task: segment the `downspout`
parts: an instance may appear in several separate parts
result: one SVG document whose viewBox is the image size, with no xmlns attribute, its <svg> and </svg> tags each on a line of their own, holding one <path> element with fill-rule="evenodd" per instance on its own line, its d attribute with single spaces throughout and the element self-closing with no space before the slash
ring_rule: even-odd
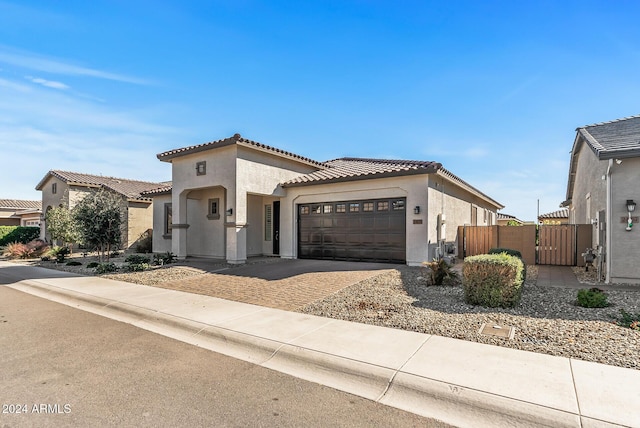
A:
<svg viewBox="0 0 640 428">
<path fill-rule="evenodd" d="M 614 159 L 609 159 L 606 175 L 606 222 L 605 237 L 606 245 L 605 249 L 606 271 L 605 283 L 610 284 L 611 264 L 611 242 L 612 220 L 612 192 L 611 171 Z"/>
</svg>

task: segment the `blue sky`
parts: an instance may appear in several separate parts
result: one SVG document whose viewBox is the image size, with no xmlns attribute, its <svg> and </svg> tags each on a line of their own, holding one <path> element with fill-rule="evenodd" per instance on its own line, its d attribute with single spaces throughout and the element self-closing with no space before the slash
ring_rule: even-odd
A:
<svg viewBox="0 0 640 428">
<path fill-rule="evenodd" d="M 565 197 L 570 149 L 578 126 L 640 114 L 640 3 L 632 1 L 306 1 L 302 2 L 234 0 L 222 1 L 0 1 L 0 198 L 39 199 L 35 186 L 50 168 L 153 181 L 170 180 L 170 165 L 156 160 L 157 152 L 224 138 L 238 132 L 251 139 L 321 161 L 345 156 L 436 160 L 454 173 L 506 206 L 503 211 L 525 220 L 535 220 L 539 198 L 541 213 L 554 211 Z"/>
</svg>

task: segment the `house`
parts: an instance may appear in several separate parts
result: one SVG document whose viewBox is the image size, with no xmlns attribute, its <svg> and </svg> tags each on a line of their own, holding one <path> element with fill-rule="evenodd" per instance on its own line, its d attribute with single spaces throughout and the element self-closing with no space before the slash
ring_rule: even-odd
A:
<svg viewBox="0 0 640 428">
<path fill-rule="evenodd" d="M 640 283 L 640 267 L 637 262 L 640 252 L 640 231 L 636 225 L 639 219 L 634 206 L 640 199 L 640 115 L 607 122 L 599 123 L 578 128 L 572 149 L 567 188 L 566 201 L 561 204 L 569 209 L 569 223 L 574 224 L 592 224 L 594 228 L 592 243 L 593 248 L 599 248 L 607 283 Z"/>
<path fill-rule="evenodd" d="M 447 170 L 440 163 L 423 161 L 344 158 L 320 162 L 235 135 L 229 138 L 159 153 L 158 159 L 172 164 L 172 186 L 161 186 L 142 195 L 154 200 L 154 252 L 171 251 L 181 258 L 192 256 L 226 259 L 230 263 L 244 263 L 248 257 L 262 255 L 295 258 L 396 262 L 417 265 L 455 247 L 457 224 L 492 225 L 496 223 L 496 212 L 502 205 Z"/>
<path fill-rule="evenodd" d="M 153 202 L 151 198 L 141 195 L 145 191 L 155 189 L 166 184 L 87 174 L 56 170 L 50 170 L 37 185 L 36 190 L 42 191 L 42 207 L 46 207 L 45 212 L 54 207 L 64 206 L 71 209 L 88 193 L 101 189 L 105 189 L 120 196 L 122 201 L 122 210 L 124 214 L 123 224 L 122 247 L 131 248 L 147 235 L 148 231 L 153 228 Z M 41 237 L 48 238 L 46 232 L 46 224 L 44 220 L 41 226 Z"/>
<path fill-rule="evenodd" d="M 524 222 L 515 217 L 515 216 L 504 213 L 497 212 L 497 225 L 499 226 L 516 225 L 520 226 L 524 224 Z"/>
<path fill-rule="evenodd" d="M 553 212 L 542 214 L 538 216 L 538 223 L 544 225 L 556 225 L 569 224 L 569 208 L 562 208 Z"/>
<path fill-rule="evenodd" d="M 0 226 L 33 226 L 38 227 L 40 224 L 40 218 L 42 211 L 41 201 L 5 199 L 0 199 Z"/>
</svg>

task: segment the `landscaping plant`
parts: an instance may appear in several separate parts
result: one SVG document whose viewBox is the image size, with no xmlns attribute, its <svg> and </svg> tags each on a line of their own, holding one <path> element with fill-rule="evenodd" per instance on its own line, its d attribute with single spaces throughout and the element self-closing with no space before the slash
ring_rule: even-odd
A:
<svg viewBox="0 0 640 428">
<path fill-rule="evenodd" d="M 429 262 L 423 262 L 422 265 L 429 269 L 428 285 L 455 285 L 458 279 L 458 275 L 444 259 L 440 259 Z"/>
<path fill-rule="evenodd" d="M 620 309 L 620 316 L 615 323 L 617 325 L 623 327 L 630 328 L 634 330 L 640 331 L 640 313 L 633 314 L 625 311 L 624 309 Z"/>
<path fill-rule="evenodd" d="M 108 273 L 115 272 L 119 269 L 118 268 L 114 263 L 110 262 L 105 262 L 107 263 L 101 263 L 96 267 L 95 272 L 98 274 L 103 274 Z"/>
<path fill-rule="evenodd" d="M 582 289 L 578 291 L 576 305 L 586 308 L 603 308 L 609 306 L 606 293 L 602 290 L 596 287 L 588 289 Z"/>
<path fill-rule="evenodd" d="M 492 307 L 513 307 L 519 302 L 522 294 L 524 264 L 520 258 L 503 253 L 488 255 L 478 255 L 465 258 L 463 268 L 463 285 L 465 301 L 470 304 Z"/>
</svg>

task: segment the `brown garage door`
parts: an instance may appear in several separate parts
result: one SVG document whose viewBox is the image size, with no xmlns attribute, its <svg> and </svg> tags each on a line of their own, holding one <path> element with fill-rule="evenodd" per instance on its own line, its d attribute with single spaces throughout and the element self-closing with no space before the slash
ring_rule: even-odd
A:
<svg viewBox="0 0 640 428">
<path fill-rule="evenodd" d="M 404 263 L 406 259 L 406 198 L 390 198 L 388 199 L 364 200 L 304 204 L 298 205 L 298 258 Z"/>
</svg>

